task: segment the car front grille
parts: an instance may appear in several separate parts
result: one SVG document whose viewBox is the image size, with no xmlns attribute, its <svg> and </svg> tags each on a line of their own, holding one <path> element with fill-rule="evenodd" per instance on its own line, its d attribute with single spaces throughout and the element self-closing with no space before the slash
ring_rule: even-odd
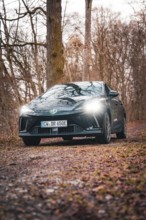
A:
<svg viewBox="0 0 146 220">
<path fill-rule="evenodd" d="M 63 133 L 67 133 L 74 132 L 74 126 L 70 126 L 68 127 L 64 127 L 56 129 L 57 128 L 40 128 L 39 126 L 38 131 L 38 133 L 41 134 L 45 134 L 46 133 L 51 134 L 56 133 L 60 134 Z"/>
<path fill-rule="evenodd" d="M 62 135 L 60 134 L 68 134 L 76 132 L 80 132 L 84 130 L 83 129 L 77 125 L 72 125 L 67 127 L 53 128 L 48 128 L 34 127 L 31 132 L 31 134 L 47 134 L 49 135 L 58 134 Z"/>
</svg>

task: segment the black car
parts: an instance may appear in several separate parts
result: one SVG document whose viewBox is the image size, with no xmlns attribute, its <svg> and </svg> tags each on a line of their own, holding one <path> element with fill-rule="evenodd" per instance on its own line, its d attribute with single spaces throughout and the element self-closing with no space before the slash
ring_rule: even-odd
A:
<svg viewBox="0 0 146 220">
<path fill-rule="evenodd" d="M 104 82 L 96 81 L 86 81 L 82 82 L 78 82 L 68 83 L 56 85 L 51 88 L 45 93 L 32 101 L 28 104 L 22 107 L 20 112 L 19 127 L 19 134 L 26 146 L 33 145 L 39 145 L 41 138 L 61 137 L 65 140 L 70 140 L 74 137 L 89 136 L 94 136 L 100 143 L 107 144 L 111 141 L 111 134 L 115 133 L 117 136 L 117 138 L 126 138 L 126 114 L 123 106 L 121 102 L 118 97 L 118 93 L 107 86 Z"/>
</svg>

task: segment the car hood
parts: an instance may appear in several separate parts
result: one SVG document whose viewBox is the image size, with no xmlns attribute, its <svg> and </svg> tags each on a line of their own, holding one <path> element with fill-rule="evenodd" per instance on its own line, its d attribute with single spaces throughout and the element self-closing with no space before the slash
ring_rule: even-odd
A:
<svg viewBox="0 0 146 220">
<path fill-rule="evenodd" d="M 35 99 L 28 105 L 27 105 L 30 109 L 34 111 L 34 113 L 46 115 L 46 114 L 55 115 L 65 112 L 64 113 L 66 112 L 71 113 L 69 112 L 75 111 L 81 107 L 87 102 L 91 100 L 97 99 L 95 100 L 99 100 L 102 99 L 98 97 L 84 96 L 77 96 L 79 97 L 75 97 L 71 98 L 69 97 L 55 98 L 57 99 L 45 98 L 39 97 Z"/>
</svg>

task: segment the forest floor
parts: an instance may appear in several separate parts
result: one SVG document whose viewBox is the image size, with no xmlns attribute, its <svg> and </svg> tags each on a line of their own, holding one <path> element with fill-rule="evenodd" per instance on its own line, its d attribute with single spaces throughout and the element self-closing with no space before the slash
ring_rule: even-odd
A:
<svg viewBox="0 0 146 220">
<path fill-rule="evenodd" d="M 26 220 L 97 220 L 146 220 L 146 122 L 138 121 L 133 123 L 128 123 L 128 138 L 125 140 L 118 140 L 114 137 L 109 145 L 101 145 L 96 143 L 94 139 L 76 139 L 72 141 L 64 141 L 61 139 L 51 139 L 43 140 L 38 147 L 24 147 L 22 140 L 8 139 L 0 138 L 0 220 Z"/>
</svg>

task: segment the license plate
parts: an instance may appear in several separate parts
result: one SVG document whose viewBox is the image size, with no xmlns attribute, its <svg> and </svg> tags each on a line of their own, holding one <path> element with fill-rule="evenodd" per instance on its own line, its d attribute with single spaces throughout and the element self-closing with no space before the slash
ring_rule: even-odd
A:
<svg viewBox="0 0 146 220">
<path fill-rule="evenodd" d="M 48 128 L 59 127 L 67 127 L 67 120 L 60 120 L 58 121 L 41 121 L 41 127 L 43 128 L 50 127 Z"/>
</svg>

